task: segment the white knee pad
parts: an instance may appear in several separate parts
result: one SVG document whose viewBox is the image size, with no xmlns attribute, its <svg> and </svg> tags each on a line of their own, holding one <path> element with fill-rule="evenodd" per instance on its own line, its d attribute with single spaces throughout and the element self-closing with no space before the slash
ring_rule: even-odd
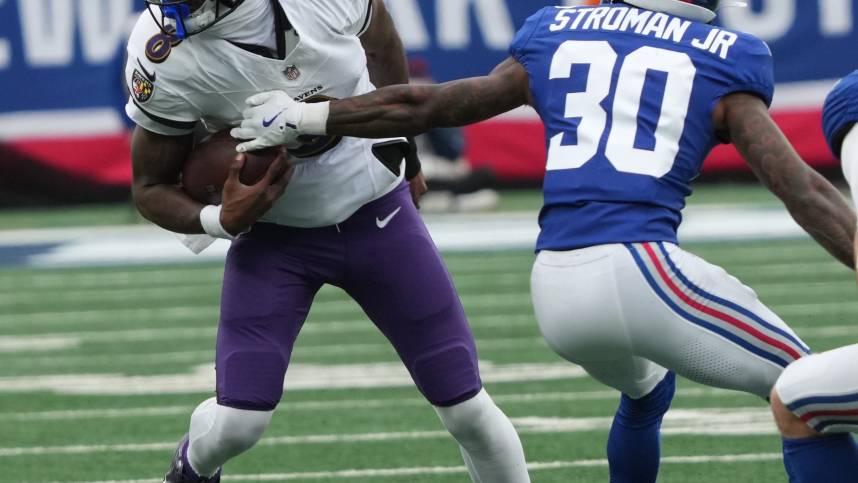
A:
<svg viewBox="0 0 858 483">
<path fill-rule="evenodd" d="M 199 405 L 192 415 L 190 429 L 190 445 L 188 451 L 188 458 L 192 468 L 202 476 L 211 476 L 228 460 L 246 451 L 256 444 L 261 438 L 271 419 L 273 411 L 268 412 L 243 410 L 218 405 L 214 397 Z"/>
<path fill-rule="evenodd" d="M 477 443 L 480 439 L 485 437 L 490 423 L 499 414 L 505 418 L 500 410 L 495 405 L 485 390 L 481 390 L 476 396 L 469 400 L 451 407 L 434 407 L 445 427 L 460 444 L 467 448 L 469 443 Z"/>
<path fill-rule="evenodd" d="M 480 483 L 526 483 L 530 481 L 528 475 L 522 446 L 513 425 L 506 416 L 494 403 L 483 389 L 474 398 L 451 407 L 435 407 L 436 411 L 444 425 L 460 445 L 466 463 L 473 482 Z"/>
</svg>

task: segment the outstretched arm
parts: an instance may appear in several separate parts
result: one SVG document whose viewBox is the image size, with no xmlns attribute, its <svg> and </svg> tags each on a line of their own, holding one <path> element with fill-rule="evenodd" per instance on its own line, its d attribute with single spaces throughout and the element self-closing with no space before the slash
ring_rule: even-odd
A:
<svg viewBox="0 0 858 483">
<path fill-rule="evenodd" d="M 287 145 L 301 135 L 336 135 L 369 138 L 380 138 L 418 135 L 436 127 L 457 127 L 482 121 L 527 104 L 532 104 L 528 74 L 523 66 L 512 57 L 497 66 L 488 76 L 460 80 L 437 85 L 405 85 L 389 86 L 367 94 L 347 99 L 312 104 L 295 102 L 284 91 L 270 91 L 249 98 L 241 126 L 231 131 L 233 137 L 248 141 L 237 146 L 240 153 L 274 146 Z"/>
<path fill-rule="evenodd" d="M 839 191 L 801 159 L 772 119 L 764 102 L 758 97 L 743 93 L 737 93 L 724 97 L 715 112 L 715 126 L 729 133 L 730 138 L 762 183 L 782 200 L 792 216 L 813 238 L 836 258 L 851 268 L 855 268 L 853 237 L 856 229 L 856 219 L 855 214 Z"/>
<path fill-rule="evenodd" d="M 387 87 L 365 95 L 331 102 L 327 122 L 327 134 L 374 138 L 417 135 L 437 127 L 457 127 L 485 120 L 531 102 L 528 76 L 523 66 L 510 57 L 498 66 L 487 76 L 460 80 L 438 85 L 407 85 Z"/>
<path fill-rule="evenodd" d="M 854 124 L 844 137 L 841 152 L 841 160 L 844 174 L 851 189 L 853 204 L 858 202 L 858 128 Z M 856 248 L 856 253 L 858 253 L 858 233 L 856 233 L 854 245 Z M 855 265 L 858 266 L 858 260 Z"/>
</svg>

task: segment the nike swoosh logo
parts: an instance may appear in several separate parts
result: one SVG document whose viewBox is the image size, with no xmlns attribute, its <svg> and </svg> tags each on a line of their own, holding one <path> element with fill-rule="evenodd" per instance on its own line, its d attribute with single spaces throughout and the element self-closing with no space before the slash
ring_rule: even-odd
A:
<svg viewBox="0 0 858 483">
<path fill-rule="evenodd" d="M 385 218 L 381 219 L 377 218 L 376 223 L 379 229 L 384 229 L 400 211 L 401 211 L 402 207 L 398 207 L 397 209 Z"/>
<path fill-rule="evenodd" d="M 143 65 L 139 58 L 137 60 L 140 67 L 142 71 L 149 81 L 154 83 L 156 80 L 156 74 L 155 72 L 151 73 L 148 72 Z"/>
<path fill-rule="evenodd" d="M 286 111 L 280 111 L 279 113 L 269 120 L 267 120 L 263 119 L 263 127 L 267 128 L 271 126 L 276 120 L 278 118 Z"/>
</svg>

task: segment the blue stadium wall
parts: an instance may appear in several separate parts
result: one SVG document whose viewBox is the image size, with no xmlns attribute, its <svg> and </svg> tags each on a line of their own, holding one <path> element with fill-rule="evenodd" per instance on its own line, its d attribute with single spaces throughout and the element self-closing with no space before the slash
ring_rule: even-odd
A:
<svg viewBox="0 0 858 483">
<path fill-rule="evenodd" d="M 53 202 L 79 202 L 126 198 L 130 179 L 130 163 L 128 157 L 128 124 L 122 110 L 125 100 L 122 73 L 125 39 L 143 4 L 142 0 L 0 0 L 0 206 Z M 855 29 L 858 0 L 752 0 L 750 9 L 725 9 L 720 21 L 729 27 L 753 32 L 770 43 L 775 57 L 778 91 L 773 109 L 776 118 L 803 156 L 817 166 L 831 166 L 834 162 L 824 144 L 819 124 L 820 111 L 825 95 L 838 78 L 858 68 L 858 34 Z M 387 0 L 409 53 L 427 67 L 435 78 L 441 81 L 486 73 L 505 58 L 507 46 L 519 25 L 535 10 L 558 2 L 538 0 Z M 473 164 L 493 167 L 504 178 L 537 180 L 542 176 L 544 149 L 541 126 L 533 111 L 522 109 L 467 130 L 468 154 Z M 743 165 L 735 152 L 728 148 L 719 148 L 705 166 L 710 171 L 738 169 Z"/>
</svg>

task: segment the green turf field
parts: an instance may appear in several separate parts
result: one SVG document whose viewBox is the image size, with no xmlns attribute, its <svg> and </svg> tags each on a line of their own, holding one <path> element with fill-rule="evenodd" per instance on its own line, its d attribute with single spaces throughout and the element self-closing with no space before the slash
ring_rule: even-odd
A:
<svg viewBox="0 0 858 483">
<path fill-rule="evenodd" d="M 211 367 L 221 269 L 214 265 L 48 270 L 0 269 L 0 482 L 155 480 L 165 471 L 174 442 L 185 430 L 192 407 L 210 394 L 205 377 L 192 375 Z M 455 445 L 446 437 L 435 414 L 410 386 L 378 387 L 399 376 L 395 355 L 354 304 L 339 291 L 325 289 L 319 296 L 297 347 L 293 362 L 310 388 L 288 391 L 263 444 L 227 466 L 228 481 L 467 482 Z M 617 395 L 584 376 L 539 380 L 546 370 L 570 369 L 542 344 L 531 312 L 528 283 L 532 254 L 525 252 L 451 254 L 446 256 L 472 322 L 484 366 L 504 370 L 529 367 L 536 371 L 508 382 L 488 382 L 488 390 L 520 428 L 535 482 L 607 482 L 603 448 Z M 750 396 L 704 389 L 683 379 L 673 408 L 677 417 L 666 424 L 662 483 L 785 482 L 776 438 L 762 402 Z M 686 247 L 724 267 L 756 289 L 765 302 L 787 319 L 816 351 L 858 340 L 858 299 L 852 275 L 809 241 L 781 241 L 765 243 L 706 244 Z M 317 374 L 343 382 L 370 378 L 366 388 L 312 389 Z M 189 394 L 171 394 L 189 378 L 203 385 Z"/>
<path fill-rule="evenodd" d="M 59 269 L 0 268 L 0 483 L 139 481 L 158 483 L 195 404 L 210 396 L 221 265 L 194 265 Z M 322 290 L 296 347 L 284 400 L 262 444 L 227 466 L 227 481 L 370 482 L 466 482 L 467 478 L 456 447 L 432 411 L 411 386 L 394 353 L 353 302 L 336 289 Z M 607 482 L 604 443 L 618 396 L 554 355 L 540 338 L 531 309 L 528 283 L 533 254 L 524 251 L 445 254 L 477 337 L 486 387 L 520 430 L 535 482 Z M 696 244 L 684 246 L 743 279 L 817 351 L 858 341 L 858 299 L 852 274 L 808 240 Z M 683 380 L 665 427 L 662 483 L 786 482 L 779 454 L 779 442 L 764 404 L 755 397 L 706 388 Z M 16 229 L 141 223 L 130 205 L 112 205 L 61 209 L 0 211 L 0 229 Z M 747 203 L 771 205 L 777 200 L 753 185 L 702 186 L 689 201 L 693 204 Z M 536 212 L 541 201 L 538 192 L 506 192 L 500 209 Z"/>
</svg>

